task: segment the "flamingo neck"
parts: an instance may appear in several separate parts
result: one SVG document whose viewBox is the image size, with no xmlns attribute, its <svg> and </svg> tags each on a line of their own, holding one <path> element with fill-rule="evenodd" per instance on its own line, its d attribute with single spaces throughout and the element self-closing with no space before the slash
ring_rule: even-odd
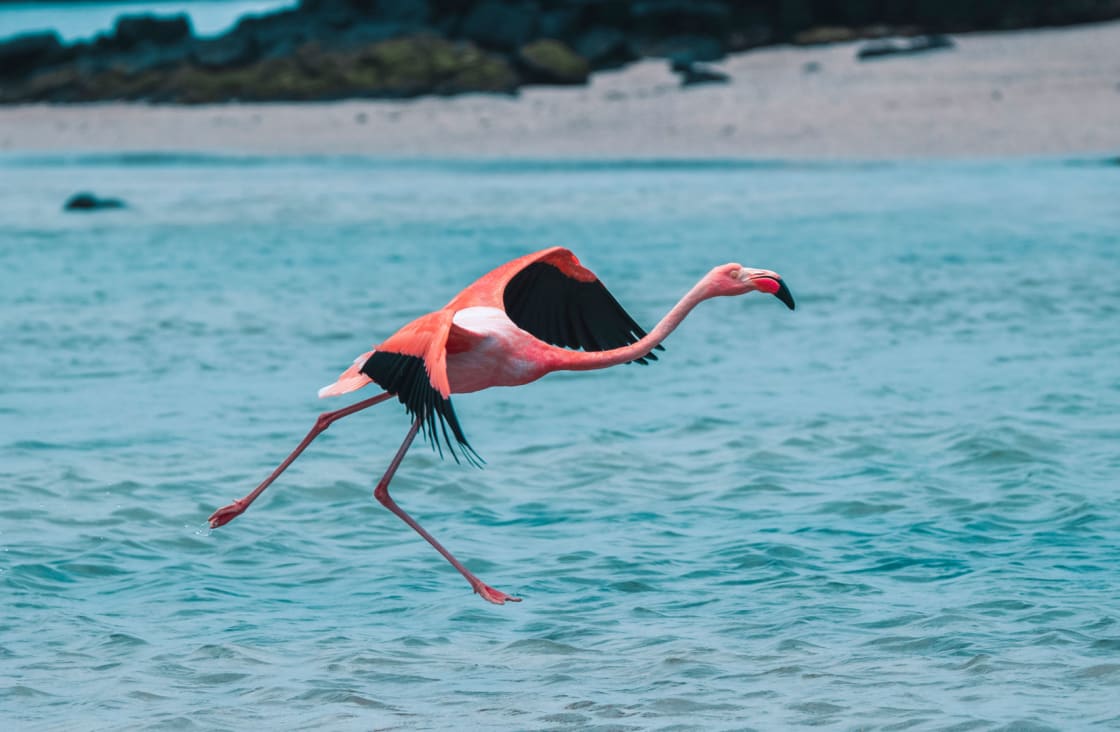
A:
<svg viewBox="0 0 1120 732">
<path fill-rule="evenodd" d="M 571 351 L 557 348 L 552 370 L 572 370 L 576 371 L 600 369 L 629 362 L 647 355 L 677 328 L 691 310 L 701 302 L 710 298 L 705 281 L 701 280 L 674 306 L 648 334 L 636 342 L 627 346 L 603 351 Z"/>
</svg>

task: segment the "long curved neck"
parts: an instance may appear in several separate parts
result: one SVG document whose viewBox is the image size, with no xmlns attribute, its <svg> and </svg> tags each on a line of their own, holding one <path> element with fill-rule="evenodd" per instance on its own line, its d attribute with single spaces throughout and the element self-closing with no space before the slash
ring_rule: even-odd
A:
<svg viewBox="0 0 1120 732">
<path fill-rule="evenodd" d="M 671 333 L 675 330 L 693 308 L 704 300 L 709 298 L 705 281 L 701 280 L 676 304 L 648 334 L 636 342 L 627 346 L 604 351 L 572 351 L 556 348 L 550 370 L 572 370 L 576 371 L 600 369 L 629 362 L 647 355 Z"/>
</svg>

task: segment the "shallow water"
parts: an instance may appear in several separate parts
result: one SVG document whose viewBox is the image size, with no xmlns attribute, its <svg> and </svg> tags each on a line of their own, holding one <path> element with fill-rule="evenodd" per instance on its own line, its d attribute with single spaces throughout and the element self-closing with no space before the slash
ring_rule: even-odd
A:
<svg viewBox="0 0 1120 732">
<path fill-rule="evenodd" d="M 1120 168 L 1092 161 L 868 164 L 401 162 L 343 158 L 248 158 L 137 155 L 0 157 L 0 646 L 0 721 L 6 729 L 746 729 L 810 725 L 840 729 L 1064 729 L 1120 725 L 1115 695 L 1120 687 L 1120 367 Z M 249 490 L 293 447 L 325 405 L 314 394 L 368 346 L 506 259 L 555 243 L 572 247 L 647 327 L 711 266 L 731 260 L 781 271 L 799 302 L 796 313 L 761 295 L 704 303 L 671 338 L 659 364 L 549 377 L 531 386 L 455 397 L 457 412 L 486 469 L 443 463 L 424 445 L 412 450 L 394 483 L 394 496 L 490 584 L 526 598 L 520 605 L 489 606 L 429 547 L 369 495 L 409 425 L 396 402 L 338 422 L 247 514 L 213 533 L 203 527 L 210 511 Z M 64 215 L 60 202 L 84 188 L 128 200 L 126 211 Z"/>
<path fill-rule="evenodd" d="M 87 0 L 10 2 L 0 3 L 0 40 L 29 32 L 55 31 L 64 41 L 91 39 L 100 33 L 111 33 L 119 16 L 152 15 L 167 17 L 183 14 L 187 15 L 194 34 L 204 36 L 217 35 L 231 29 L 242 16 L 268 13 L 294 6 L 296 2 L 287 0 L 121 0 L 117 2 L 100 2 Z"/>
</svg>

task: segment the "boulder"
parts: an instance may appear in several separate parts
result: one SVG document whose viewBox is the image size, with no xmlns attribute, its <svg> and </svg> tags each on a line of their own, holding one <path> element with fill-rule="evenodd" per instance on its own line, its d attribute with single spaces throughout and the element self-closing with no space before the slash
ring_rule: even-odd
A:
<svg viewBox="0 0 1120 732">
<path fill-rule="evenodd" d="M 726 39 L 727 47 L 730 52 L 739 52 L 768 45 L 774 42 L 775 35 L 773 27 L 765 23 L 759 22 L 741 26 L 729 32 Z"/>
<path fill-rule="evenodd" d="M 469 92 L 514 92 L 520 79 L 504 57 L 484 51 L 469 43 L 456 43 L 434 36 L 418 36 L 390 40 L 375 44 L 360 54 L 357 66 L 374 72 L 376 81 L 365 96 L 408 97 L 431 93 L 447 95 Z"/>
<path fill-rule="evenodd" d="M 581 26 L 582 14 L 580 8 L 568 7 L 561 7 L 543 11 L 538 19 L 537 32 L 538 37 L 568 41 L 578 32 Z"/>
<path fill-rule="evenodd" d="M 16 36 L 5 41 L 0 41 L 0 77 L 21 77 L 60 55 L 63 49 L 58 34 L 53 32 L 33 33 Z"/>
<path fill-rule="evenodd" d="M 189 57 L 187 45 L 160 46 L 147 41 L 135 46 L 127 52 L 111 56 L 111 62 L 107 67 L 128 74 L 137 74 L 171 68 L 180 64 Z"/>
<path fill-rule="evenodd" d="M 292 54 L 298 46 L 309 40 L 317 26 L 311 21 L 315 18 L 297 10 L 291 10 L 258 16 L 251 15 L 242 17 L 233 30 L 228 35 L 251 38 L 261 56 L 276 57 Z"/>
<path fill-rule="evenodd" d="M 572 45 L 573 50 L 580 56 L 588 60 L 593 69 L 616 68 L 637 59 L 629 45 L 627 36 L 619 29 L 608 26 L 595 26 L 577 35 Z"/>
<path fill-rule="evenodd" d="M 89 211 L 109 209 L 117 209 L 124 208 L 125 204 L 122 200 L 114 198 L 101 198 L 89 192 L 79 192 L 70 197 L 64 205 L 64 210 L 69 211 Z"/>
<path fill-rule="evenodd" d="M 358 7 L 349 0 L 322 0 L 314 6 L 313 11 L 305 15 L 306 19 L 321 26 L 332 29 L 344 29 L 352 26 L 366 15 L 366 9 Z"/>
<path fill-rule="evenodd" d="M 425 35 L 425 29 L 421 26 L 410 25 L 393 22 L 371 22 L 359 23 L 330 40 L 331 47 L 338 50 L 351 50 L 399 37 Z"/>
<path fill-rule="evenodd" d="M 430 19 L 431 11 L 427 0 L 376 0 L 373 16 L 379 20 L 396 22 L 404 24 L 421 25 L 426 24 Z"/>
<path fill-rule="evenodd" d="M 861 46 L 857 52 L 857 58 L 863 60 L 895 55 L 906 55 L 953 48 L 955 44 L 948 36 L 937 34 L 932 34 L 905 38 L 887 38 L 871 41 Z"/>
<path fill-rule="evenodd" d="M 211 103 L 235 100 L 323 100 L 359 97 L 370 98 L 403 98 L 429 94 L 447 95 L 468 92 L 515 92 L 521 79 L 504 56 L 484 51 L 469 43 L 451 41 L 431 34 L 385 40 L 357 49 L 339 50 L 314 42 L 303 44 L 290 56 L 265 58 L 241 68 L 214 70 L 185 67 L 176 73 L 167 88 L 158 90 L 175 101 L 186 103 Z"/>
<path fill-rule="evenodd" d="M 858 29 L 845 26 L 816 26 L 796 33 L 793 37 L 793 43 L 797 45 L 821 45 L 854 41 L 864 36 Z"/>
<path fill-rule="evenodd" d="M 493 54 L 476 51 L 472 56 L 461 60 L 461 64 L 449 78 L 440 82 L 434 90 L 436 94 L 447 95 L 476 92 L 516 94 L 521 80 L 510 64 L 504 57 Z"/>
<path fill-rule="evenodd" d="M 726 31 L 731 13 L 730 3 L 714 0 L 639 0 L 631 5 L 630 11 L 633 19 L 638 28 L 647 31 L 654 31 L 665 35 L 695 32 L 722 34 Z"/>
<path fill-rule="evenodd" d="M 535 3 L 526 3 L 497 0 L 485 0 L 474 7 L 465 18 L 460 28 L 460 35 L 475 42 L 484 47 L 506 50 L 513 50 L 523 45 L 531 39 L 536 28 L 539 11 Z"/>
<path fill-rule="evenodd" d="M 668 37 L 652 38 L 642 38 L 632 41 L 630 47 L 635 55 L 641 57 L 658 57 L 681 63 L 689 63 L 720 60 L 726 55 L 726 48 L 720 39 L 712 36 L 686 35 L 677 35 Z"/>
<path fill-rule="evenodd" d="M 730 75 L 706 65 L 691 63 L 671 63 L 672 70 L 680 75 L 682 87 L 714 83 L 729 83 Z"/>
<path fill-rule="evenodd" d="M 569 47 L 560 41 L 551 39 L 541 39 L 522 46 L 518 53 L 518 60 L 525 72 L 526 80 L 532 83 L 561 84 L 583 84 L 587 82 L 590 72 L 590 65 L 586 59 L 578 55 Z"/>
<path fill-rule="evenodd" d="M 127 49 L 145 42 L 160 46 L 177 43 L 189 37 L 191 33 L 190 22 L 185 14 L 167 17 L 160 17 L 149 14 L 122 16 L 117 19 L 113 36 L 113 41 L 118 48 Z"/>
<path fill-rule="evenodd" d="M 308 16 L 326 13 L 334 15 L 345 13 L 356 18 L 360 16 L 382 20 L 391 20 L 410 23 L 425 23 L 431 14 L 431 4 L 447 4 L 438 0 L 365 0 L 299 0 L 298 11 Z"/>
<path fill-rule="evenodd" d="M 197 66 L 208 69 L 223 69 L 243 66 L 256 61 L 260 54 L 259 47 L 254 37 L 247 34 L 232 33 L 213 39 L 200 39 L 193 44 L 190 54 L 190 60 Z"/>
</svg>

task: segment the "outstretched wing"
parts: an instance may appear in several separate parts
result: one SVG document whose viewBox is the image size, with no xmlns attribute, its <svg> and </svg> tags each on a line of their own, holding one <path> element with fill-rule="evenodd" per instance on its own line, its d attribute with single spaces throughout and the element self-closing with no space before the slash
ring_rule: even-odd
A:
<svg viewBox="0 0 1120 732">
<path fill-rule="evenodd" d="M 396 395 L 413 417 L 421 419 L 424 435 L 442 457 L 445 446 L 457 463 L 460 457 L 477 466 L 483 462 L 468 442 L 456 417 L 450 398 L 450 388 L 446 368 L 446 345 L 452 326 L 453 312 L 437 311 L 411 322 L 377 347 L 360 368 L 361 372 L 388 392 Z"/>
<path fill-rule="evenodd" d="M 629 345 L 641 339 L 646 333 L 625 310 L 594 274 L 582 267 L 571 252 L 560 249 L 543 258 L 529 263 L 509 279 L 504 288 L 503 302 L 506 313 L 517 326 L 543 341 L 557 346 L 588 351 L 605 351 Z M 634 361 L 642 364 L 657 360 L 657 355 L 651 353 Z"/>
</svg>

